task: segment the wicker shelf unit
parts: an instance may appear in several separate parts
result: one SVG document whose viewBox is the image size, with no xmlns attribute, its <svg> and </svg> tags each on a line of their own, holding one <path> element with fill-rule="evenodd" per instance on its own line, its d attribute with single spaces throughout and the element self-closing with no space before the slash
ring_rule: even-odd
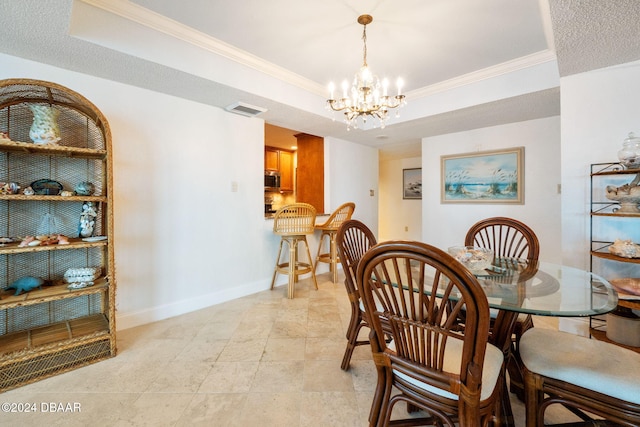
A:
<svg viewBox="0 0 640 427">
<path fill-rule="evenodd" d="M 81 95 L 63 86 L 49 82 L 26 79 L 8 79 L 0 82 L 0 188 L 6 183 L 17 183 L 23 190 L 37 180 L 52 180 L 60 183 L 65 191 L 73 191 L 80 182 L 89 182 L 94 185 L 92 195 L 61 195 L 10 193 L 0 191 L 0 236 L 14 241 L 0 243 L 0 392 L 14 388 L 114 356 L 116 352 L 115 317 L 115 292 L 116 288 L 113 241 L 113 215 L 111 133 L 106 118 L 93 104 Z M 30 108 L 32 104 L 46 105 L 56 110 L 61 140 L 54 144 L 37 144 L 30 141 L 29 132 L 34 118 Z M 63 279 L 68 268 L 98 267 L 102 274 L 88 287 L 73 290 Z M 104 236 L 104 240 L 85 241 L 78 233 L 83 204 L 91 201 L 96 209 L 93 236 Z M 32 246 L 20 246 L 21 239 L 40 234 L 63 235 L 69 238 L 69 243 Z M 18 279 L 27 275 L 45 280 L 44 286 L 23 293 L 7 288 Z"/>
</svg>

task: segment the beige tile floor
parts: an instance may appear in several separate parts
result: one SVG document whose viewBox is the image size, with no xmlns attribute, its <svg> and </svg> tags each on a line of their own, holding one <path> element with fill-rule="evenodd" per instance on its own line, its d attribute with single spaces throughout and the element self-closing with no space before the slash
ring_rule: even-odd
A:
<svg viewBox="0 0 640 427">
<path fill-rule="evenodd" d="M 315 290 L 307 278 L 297 285 L 295 299 L 287 300 L 284 286 L 162 321 L 118 332 L 118 356 L 110 359 L 0 394 L 0 402 L 35 405 L 36 413 L 0 413 L 0 426 L 262 426 L 366 426 L 375 380 L 375 373 L 368 346 L 360 346 L 354 354 L 349 372 L 341 371 L 340 366 L 346 342 L 345 333 L 350 317 L 350 308 L 340 273 L 340 283 L 332 284 L 328 274 L 318 275 L 319 290 Z M 524 406 L 512 396 L 517 426 L 524 426 Z M 59 411 L 61 404 L 63 409 L 81 409 L 68 412 Z"/>
</svg>

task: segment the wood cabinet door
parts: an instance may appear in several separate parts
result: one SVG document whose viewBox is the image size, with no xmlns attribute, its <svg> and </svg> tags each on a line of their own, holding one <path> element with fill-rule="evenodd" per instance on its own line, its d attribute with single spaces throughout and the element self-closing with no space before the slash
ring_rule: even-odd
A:
<svg viewBox="0 0 640 427">
<path fill-rule="evenodd" d="M 306 134 L 297 134 L 297 160 L 299 167 L 297 173 L 296 201 L 299 202 L 309 203 L 315 207 L 318 213 L 324 213 L 324 138 Z"/>
<path fill-rule="evenodd" d="M 279 156 L 281 180 L 281 191 L 294 191 L 294 153 L 287 151 L 280 151 Z"/>
<path fill-rule="evenodd" d="M 274 171 L 279 171 L 279 151 L 275 149 L 270 148 L 266 147 L 265 150 L 265 170 Z"/>
</svg>

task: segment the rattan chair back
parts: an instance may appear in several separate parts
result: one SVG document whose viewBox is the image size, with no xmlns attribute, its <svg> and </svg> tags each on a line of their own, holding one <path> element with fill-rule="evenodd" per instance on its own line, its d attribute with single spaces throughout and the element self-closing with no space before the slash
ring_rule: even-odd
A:
<svg viewBox="0 0 640 427">
<path fill-rule="evenodd" d="M 504 217 L 492 217 L 480 221 L 473 225 L 468 231 L 465 238 L 465 245 L 470 246 L 478 246 L 494 250 L 495 257 L 510 258 L 520 258 L 532 260 L 537 260 L 539 256 L 540 247 L 538 238 L 531 228 L 519 221 L 512 218 Z"/>
<path fill-rule="evenodd" d="M 429 419 L 412 418 L 406 421 L 421 424 L 475 426 L 487 425 L 496 407 L 500 389 L 500 377 L 503 373 L 503 352 L 488 344 L 490 318 L 487 298 L 475 276 L 446 252 L 421 242 L 391 241 L 378 244 L 366 252 L 358 266 L 356 276 L 373 332 L 371 346 L 379 377 L 371 412 L 379 425 L 388 425 L 394 404 L 403 401 L 425 411 Z M 466 312 L 466 327 L 461 331 L 455 327 L 455 317 L 463 308 Z M 489 357 L 494 377 L 490 380 L 483 377 L 486 353 Z M 389 325 L 392 342 L 386 340 L 384 323 Z M 454 301 L 450 314 L 444 300 Z"/>
<path fill-rule="evenodd" d="M 316 210 L 314 206 L 306 203 L 295 203 L 284 206 L 275 212 L 274 218 L 273 233 L 283 236 L 288 235 L 302 235 L 311 234 L 314 232 L 316 216 Z"/>
<path fill-rule="evenodd" d="M 316 229 L 327 230 L 337 230 L 343 222 L 349 220 L 352 216 L 355 209 L 355 203 L 351 202 L 347 202 L 338 207 L 329 217 L 325 222 L 316 226 Z"/>
<path fill-rule="evenodd" d="M 336 243 L 340 261 L 345 275 L 344 283 L 347 292 L 351 307 L 351 317 L 346 336 L 348 341 L 343 358 L 341 368 L 346 371 L 349 367 L 350 361 L 353 352 L 356 346 L 369 344 L 369 340 L 358 340 L 359 331 L 363 327 L 369 327 L 366 317 L 366 313 L 362 309 L 360 294 L 356 286 L 355 276 L 359 262 L 366 252 L 369 249 L 376 244 L 376 238 L 371 230 L 362 221 L 351 219 L 342 223 L 337 232 L 336 239 Z"/>
</svg>

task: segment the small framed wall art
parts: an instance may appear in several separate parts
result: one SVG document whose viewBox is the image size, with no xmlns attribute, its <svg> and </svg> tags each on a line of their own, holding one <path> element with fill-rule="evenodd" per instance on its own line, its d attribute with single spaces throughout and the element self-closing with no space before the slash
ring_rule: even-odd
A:
<svg viewBox="0 0 640 427">
<path fill-rule="evenodd" d="M 524 147 L 506 149 L 454 155 L 441 156 L 441 203 L 481 203 L 524 204 Z"/>
<path fill-rule="evenodd" d="M 410 169 L 403 169 L 403 199 L 422 199 L 422 168 L 412 168 Z"/>
</svg>

